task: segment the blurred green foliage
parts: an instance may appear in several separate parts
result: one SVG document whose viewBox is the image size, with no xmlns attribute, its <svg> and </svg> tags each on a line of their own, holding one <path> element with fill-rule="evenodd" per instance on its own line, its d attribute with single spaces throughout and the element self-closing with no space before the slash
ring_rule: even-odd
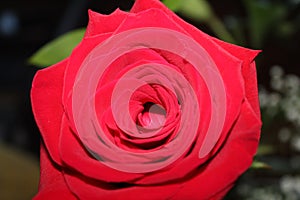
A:
<svg viewBox="0 0 300 200">
<path fill-rule="evenodd" d="M 273 3 L 265 1 L 244 0 L 245 7 L 248 13 L 248 17 L 249 29 L 252 47 L 257 48 L 262 48 L 264 39 L 266 38 L 271 31 L 278 31 L 279 27 L 275 27 L 283 24 L 284 19 L 287 15 L 288 10 L 284 5 L 276 2 Z"/>
<path fill-rule="evenodd" d="M 46 44 L 42 47 L 33 55 L 32 55 L 28 61 L 28 63 L 39 67 L 46 67 L 54 64 L 64 59 L 69 56 L 74 47 L 80 42 L 83 37 L 85 30 L 85 29 L 81 28 L 83 29 L 79 29 L 71 31 L 61 36 Z"/>
<path fill-rule="evenodd" d="M 263 48 L 266 38 L 271 36 L 276 37 L 288 37 L 295 33 L 300 27 L 299 23 L 300 15 L 296 16 L 294 21 L 292 21 L 287 17 L 290 12 L 294 11 L 294 7 L 289 3 L 280 1 L 262 0 L 245 0 L 241 1 L 246 12 L 246 17 L 234 16 L 228 17 L 227 20 L 221 20 L 215 12 L 209 1 L 205 0 L 162 0 L 163 3 L 175 12 L 196 22 L 206 24 L 217 37 L 225 41 L 236 44 L 258 49 Z M 29 64 L 41 67 L 45 67 L 53 64 L 67 57 L 75 46 L 79 43 L 84 33 L 84 28 L 69 32 L 57 38 L 41 47 L 29 60 Z"/>
</svg>

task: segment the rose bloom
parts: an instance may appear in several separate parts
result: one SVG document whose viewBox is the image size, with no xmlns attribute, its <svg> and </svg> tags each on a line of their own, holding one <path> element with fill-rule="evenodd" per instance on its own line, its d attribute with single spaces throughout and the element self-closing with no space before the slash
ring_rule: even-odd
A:
<svg viewBox="0 0 300 200">
<path fill-rule="evenodd" d="M 163 199 L 221 199 L 232 187 L 237 178 L 250 166 L 258 146 L 261 125 L 254 58 L 260 52 L 229 44 L 207 35 L 181 19 L 157 0 L 136 0 L 130 12 L 116 11 L 109 15 L 102 15 L 89 10 L 89 23 L 83 39 L 68 58 L 48 68 L 38 71 L 33 81 L 31 95 L 33 111 L 42 136 L 40 156 L 40 186 L 35 199 L 152 199 L 156 200 Z"/>
</svg>

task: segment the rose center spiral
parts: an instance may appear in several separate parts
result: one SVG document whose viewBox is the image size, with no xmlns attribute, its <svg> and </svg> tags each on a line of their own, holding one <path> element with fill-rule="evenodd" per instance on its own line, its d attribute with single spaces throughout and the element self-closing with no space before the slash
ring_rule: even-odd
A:
<svg viewBox="0 0 300 200">
<path fill-rule="evenodd" d="M 144 106 L 144 110 L 140 113 L 138 115 L 138 123 L 145 128 L 155 129 L 158 128 L 162 127 L 164 125 L 166 118 L 166 111 L 161 105 L 150 102 L 146 102 L 143 106 Z"/>
</svg>

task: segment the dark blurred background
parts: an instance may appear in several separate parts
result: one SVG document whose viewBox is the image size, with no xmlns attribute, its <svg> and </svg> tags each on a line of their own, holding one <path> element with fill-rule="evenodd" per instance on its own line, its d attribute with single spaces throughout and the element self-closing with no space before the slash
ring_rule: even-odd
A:
<svg viewBox="0 0 300 200">
<path fill-rule="evenodd" d="M 8 184 L 1 178 L 8 170 L 3 168 L 7 163 L 5 159 L 16 156 L 16 160 L 12 160 L 12 166 L 8 165 L 10 169 L 19 171 L 26 168 L 20 163 L 21 157 L 33 163 L 33 168 L 28 167 L 28 173 L 24 172 L 19 174 L 13 171 L 13 177 L 7 175 L 9 179 L 23 180 L 19 176 L 32 176 L 35 180 L 31 184 L 37 184 L 37 177 L 38 171 L 39 141 L 39 133 L 32 115 L 30 103 L 30 91 L 32 78 L 39 68 L 27 64 L 27 59 L 43 45 L 62 34 L 73 29 L 86 26 L 88 21 L 87 9 L 109 14 L 118 7 L 124 10 L 129 10 L 134 1 L 130 0 L 114 0 L 110 1 L 98 0 L 46 0 L 42 1 L 36 0 L 1 0 L 0 5 L 0 71 L 0 145 L 5 157 L 0 157 L 0 195 L 0 199 L 25 199 L 36 192 L 36 186 L 29 187 L 25 190 L 29 192 L 21 198 L 15 194 L 4 194 L 15 190 L 25 184 L 18 186 L 11 183 L 12 189 L 8 189 Z M 263 53 L 257 58 L 259 85 L 267 91 L 275 91 L 271 84 L 270 70 L 275 64 L 286 74 L 300 75 L 299 61 L 300 43 L 300 0 L 255 0 L 245 1 L 230 0 L 224 1 L 210 0 L 209 3 L 215 14 L 235 38 L 235 43 L 251 48 L 262 49 Z M 274 144 L 281 146 L 280 140 L 270 139 L 277 136 L 272 128 L 266 128 L 262 138 L 270 148 L 266 156 L 282 156 L 285 160 L 287 153 L 274 149 Z M 196 19 L 179 12 L 182 17 L 210 35 L 217 35 L 207 20 Z M 279 182 L 284 175 L 258 170 L 250 175 L 246 175 L 246 181 L 251 182 L 256 175 L 262 177 L 271 176 L 272 181 Z M 232 196 L 247 199 L 237 192 L 232 192 Z M 299 156 L 299 151 L 290 151 L 287 156 L 295 155 Z M 300 189 L 296 193 L 295 199 L 300 199 Z M 287 195 L 282 194 L 280 199 L 288 199 Z M 265 153 L 260 158 L 267 161 Z M 291 176 L 300 175 L 297 170 Z M 282 116 L 279 111 L 276 115 Z M 300 188 L 300 179 L 298 184 Z"/>
</svg>

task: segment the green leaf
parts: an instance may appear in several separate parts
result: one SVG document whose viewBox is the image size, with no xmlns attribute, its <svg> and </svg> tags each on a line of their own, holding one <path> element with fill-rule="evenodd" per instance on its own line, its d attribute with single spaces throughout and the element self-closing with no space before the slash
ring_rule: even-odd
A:
<svg viewBox="0 0 300 200">
<path fill-rule="evenodd" d="M 162 2 L 170 9 L 175 12 L 178 10 L 183 2 L 182 0 L 163 0 Z"/>
<path fill-rule="evenodd" d="M 46 67 L 54 64 L 64 59 L 69 56 L 74 47 L 82 40 L 85 30 L 84 28 L 80 28 L 82 29 L 78 29 L 74 30 L 62 35 L 46 44 L 30 57 L 28 61 L 29 64 L 41 67 Z"/>
<path fill-rule="evenodd" d="M 199 21 L 205 22 L 211 18 L 212 17 L 214 16 L 213 11 L 209 3 L 205 0 L 185 0 L 178 9 L 179 12 L 184 15 L 192 19 Z"/>
<path fill-rule="evenodd" d="M 257 161 L 253 161 L 252 166 L 251 164 L 251 169 L 270 169 L 273 168 L 269 165 L 263 162 Z"/>
</svg>

